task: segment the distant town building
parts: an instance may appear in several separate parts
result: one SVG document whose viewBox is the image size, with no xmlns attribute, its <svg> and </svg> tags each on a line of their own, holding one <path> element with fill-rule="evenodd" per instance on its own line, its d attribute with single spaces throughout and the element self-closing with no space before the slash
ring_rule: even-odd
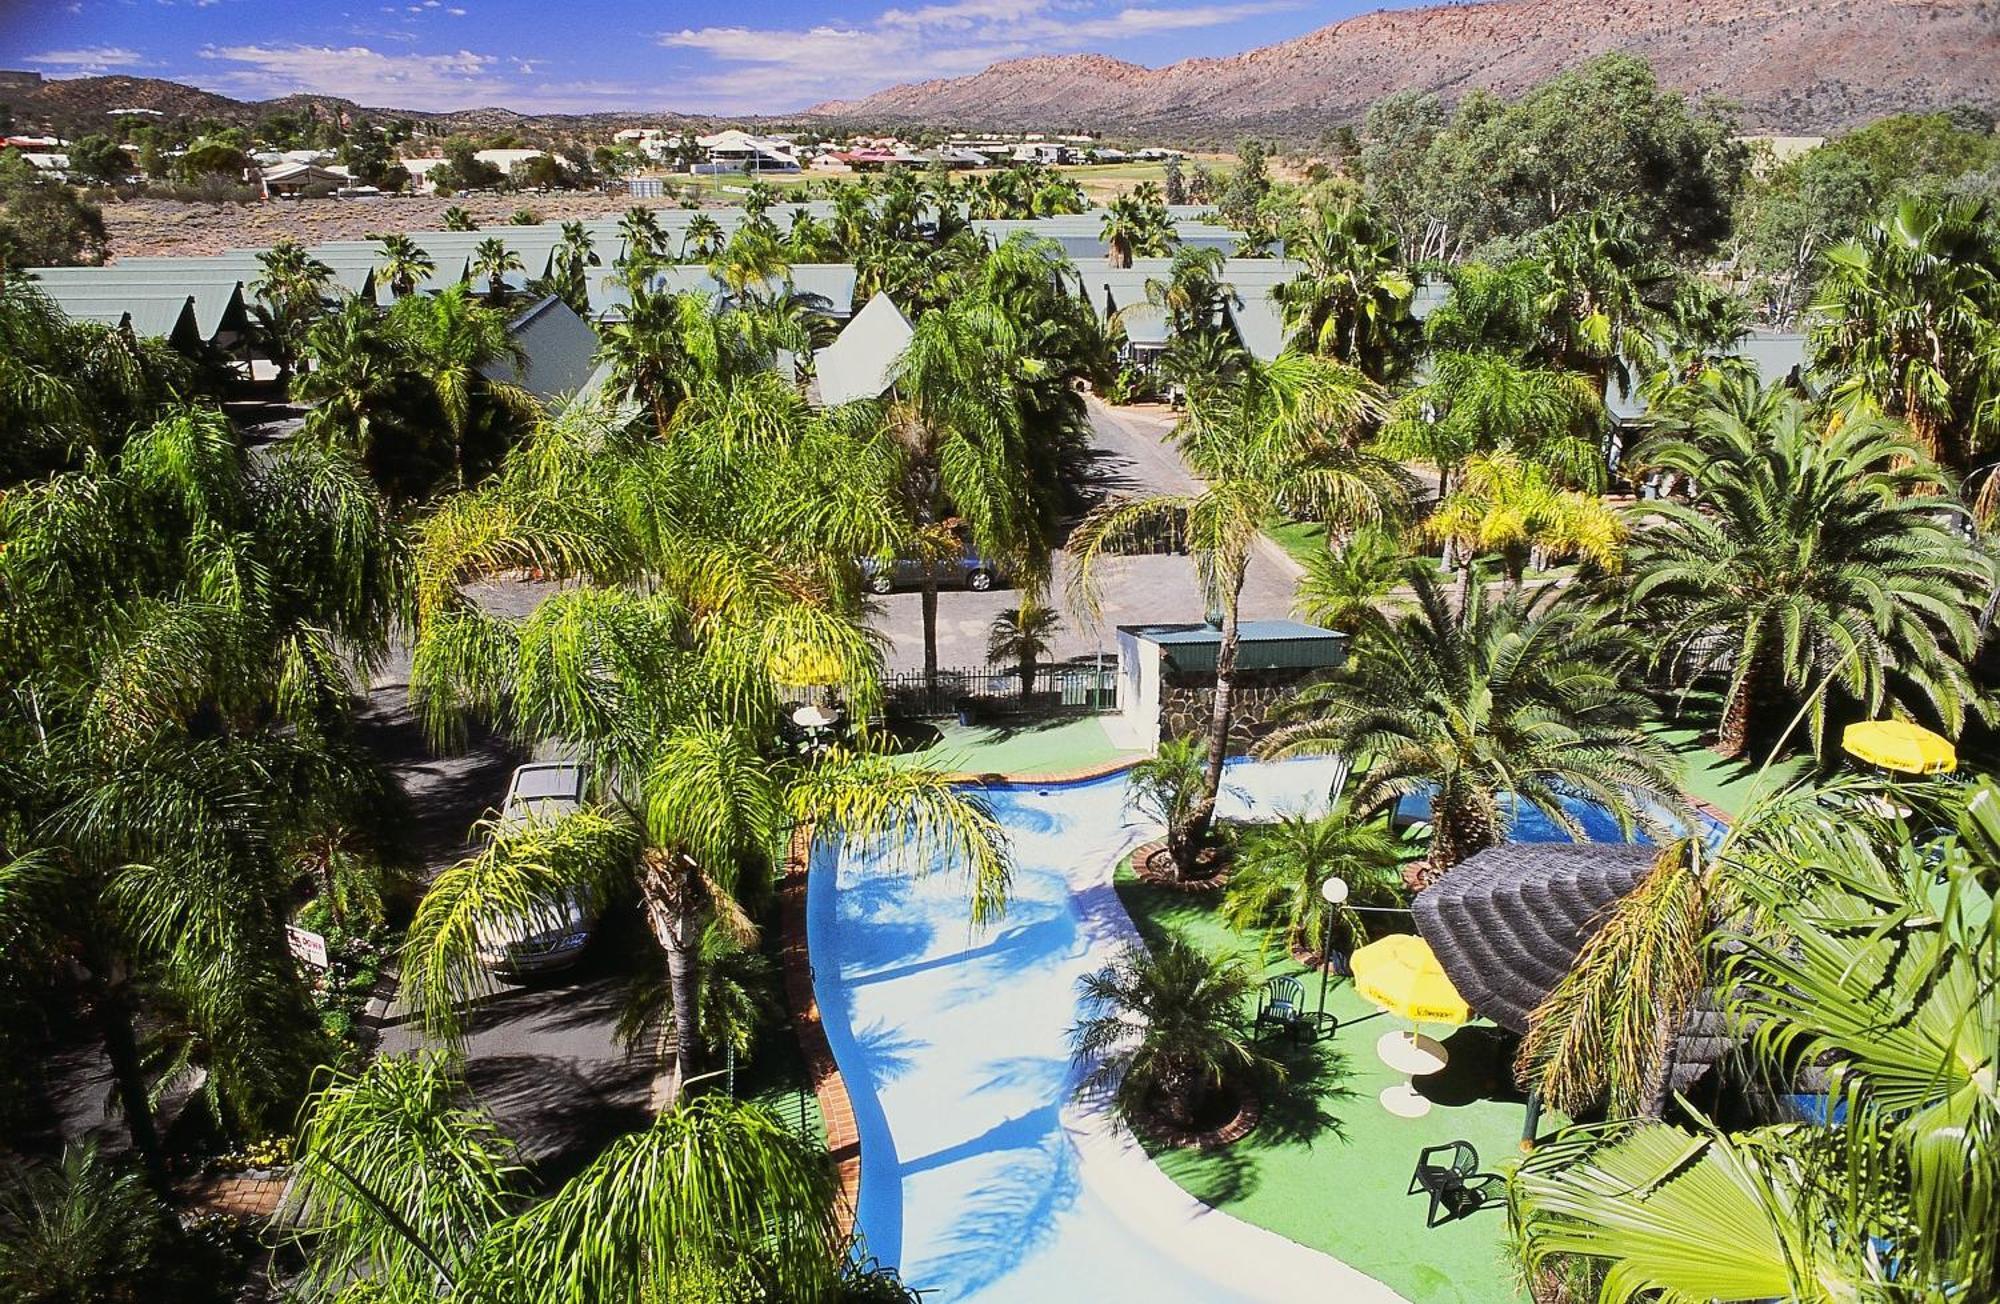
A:
<svg viewBox="0 0 2000 1304">
<path fill-rule="evenodd" d="M 697 137 L 696 144 L 707 154 L 706 162 L 692 163 L 690 170 L 697 173 L 744 172 L 797 172 L 801 170 L 794 143 L 781 137 L 759 136 L 732 128 L 715 134 Z"/>
</svg>

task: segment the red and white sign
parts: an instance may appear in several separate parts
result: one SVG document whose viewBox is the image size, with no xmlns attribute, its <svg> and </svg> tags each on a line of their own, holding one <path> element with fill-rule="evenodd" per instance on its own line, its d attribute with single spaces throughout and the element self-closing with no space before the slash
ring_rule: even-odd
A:
<svg viewBox="0 0 2000 1304">
<path fill-rule="evenodd" d="M 287 932 L 292 954 L 304 964 L 323 970 L 329 968 L 328 948 L 324 936 L 295 926 L 287 925 Z"/>
</svg>

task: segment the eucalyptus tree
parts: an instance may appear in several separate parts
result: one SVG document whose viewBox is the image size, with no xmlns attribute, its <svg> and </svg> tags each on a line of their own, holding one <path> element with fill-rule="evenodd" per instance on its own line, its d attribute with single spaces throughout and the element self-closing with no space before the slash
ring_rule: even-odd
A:
<svg viewBox="0 0 2000 1304">
<path fill-rule="evenodd" d="M 1963 539 L 1964 512 L 1948 494 L 1949 482 L 1899 428 L 1877 416 L 1828 417 L 1786 391 L 1715 377 L 1689 431 L 1664 435 L 1640 451 L 1645 464 L 1679 475 L 1699 490 L 1699 503 L 1653 502 L 1634 530 L 1628 605 L 1662 633 L 1655 657 L 1684 682 L 1727 676 L 1715 749 L 1739 756 L 1759 728 L 1777 727 L 1803 708 L 1813 747 L 1825 751 L 1832 722 L 1851 709 L 1872 715 L 1891 705 L 1925 710 L 1954 735 L 1982 700 L 1967 666 L 1977 649 L 1979 611 L 1993 584 L 1990 564 Z"/>
<path fill-rule="evenodd" d="M 1304 265 L 1300 274 L 1276 290 L 1292 348 L 1349 362 L 1377 383 L 1393 383 L 1408 373 L 1420 348 L 1423 333 L 1412 312 L 1417 281 L 1401 260 L 1399 239 L 1363 204 L 1351 202 L 1313 207 L 1286 230 L 1286 255 Z"/>
<path fill-rule="evenodd" d="M 1286 722 L 1259 745 L 1265 756 L 1330 754 L 1363 759 L 1349 789 L 1352 808 L 1366 814 L 1417 794 L 1430 796 L 1432 833 L 1426 858 L 1406 872 L 1411 886 L 1421 888 L 1505 835 L 1507 801 L 1529 805 L 1576 839 L 1583 834 L 1571 801 L 1580 796 L 1607 811 L 1627 834 L 1680 806 L 1672 753 L 1641 728 L 1652 712 L 1633 675 L 1641 654 L 1629 629 L 1607 618 L 1607 610 L 1552 588 L 1495 597 L 1478 584 L 1448 598 L 1431 566 L 1420 562 L 1411 565 L 1412 606 L 1358 639 L 1347 667 L 1323 683 L 1307 686 L 1286 708 Z"/>
<path fill-rule="evenodd" d="M 566 1299 L 911 1300 L 889 1277 L 861 1270 L 839 1235 L 834 1176 L 821 1153 L 762 1109 L 707 1094 L 665 1110 L 646 1129 L 621 1138 L 545 1199 L 532 1199 L 520 1150 L 487 1113 L 464 1101 L 464 1089 L 442 1056 L 380 1058 L 358 1075 L 336 1077 L 314 1100 L 301 1134 L 283 1227 L 306 1265 L 295 1287 L 303 1300 L 432 1299 L 528 1304 Z"/>
<path fill-rule="evenodd" d="M 481 982 L 478 929 L 560 891 L 604 892 L 615 878 L 633 881 L 667 968 L 676 1037 L 672 1076 L 684 1082 L 701 1064 L 696 1019 L 701 937 L 712 923 L 743 933 L 750 923 L 741 901 L 767 880 L 797 828 L 819 826 L 884 850 L 890 863 L 925 869 L 941 860 L 968 877 L 976 920 L 989 917 L 1003 902 L 1008 870 L 1001 831 L 978 799 L 922 767 L 902 767 L 871 751 L 786 752 L 776 745 L 788 686 L 816 685 L 841 692 L 861 718 L 878 702 L 878 652 L 860 617 L 846 540 L 833 547 L 787 512 L 802 468 L 790 452 L 806 438 L 802 403 L 789 423 L 737 422 L 729 392 L 708 393 L 661 433 L 623 430 L 584 407 L 546 425 L 512 455 L 497 481 L 446 503 L 424 526 L 411 694 L 423 717 L 445 736 L 468 708 L 527 740 L 560 742 L 589 760 L 609 808 L 493 842 L 487 852 L 442 874 L 424 898 L 404 951 L 405 984 L 441 1032 L 455 1027 L 456 1003 Z M 573 581 L 519 621 L 488 614 L 465 595 L 468 582 L 526 563 Z"/>
<path fill-rule="evenodd" d="M 1927 457 L 1961 477 L 1986 460 L 2000 422 L 2000 243 L 1987 206 L 1908 199 L 1897 204 L 1854 239 L 1829 247 L 1824 256 L 1825 270 L 1812 306 L 1816 369 L 1835 380 L 1837 397 L 1861 399 L 1887 415 L 1902 419 Z"/>
<path fill-rule="evenodd" d="M 1201 487 L 1196 492 L 1106 501 L 1079 524 L 1068 545 L 1074 560 L 1071 595 L 1075 608 L 1097 615 L 1103 571 L 1113 555 L 1163 527 L 1183 529 L 1206 606 L 1219 617 L 1219 648 L 1205 740 L 1207 759 L 1205 792 L 1189 811 L 1178 839 L 1190 859 L 1200 855 L 1208 840 L 1235 713 L 1234 699 L 1240 601 L 1252 555 L 1267 521 L 1290 514 L 1326 521 L 1330 529 L 1382 522 L 1400 513 L 1408 486 L 1396 464 L 1353 446 L 1352 432 L 1381 414 L 1378 389 L 1350 365 L 1287 352 L 1271 363 L 1247 362 L 1235 381 L 1191 392 L 1189 411 L 1174 440 Z"/>
<path fill-rule="evenodd" d="M 412 294 L 418 283 L 436 272 L 435 260 L 406 234 L 389 234 L 374 237 L 380 246 L 377 274 L 389 282 L 393 296 L 400 300 Z"/>
</svg>

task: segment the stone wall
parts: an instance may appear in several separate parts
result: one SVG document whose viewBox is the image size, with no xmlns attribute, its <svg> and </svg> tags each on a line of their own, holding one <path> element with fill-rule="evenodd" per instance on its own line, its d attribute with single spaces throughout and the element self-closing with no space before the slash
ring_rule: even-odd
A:
<svg viewBox="0 0 2000 1304">
<path fill-rule="evenodd" d="M 1230 751 L 1240 754 L 1275 727 L 1271 717 L 1275 706 L 1323 671 L 1288 668 L 1284 669 L 1239 671 L 1234 691 Z M 1206 733 L 1213 709 L 1213 679 L 1209 676 L 1171 675 L 1161 686 L 1160 735 L 1163 740 Z"/>
</svg>

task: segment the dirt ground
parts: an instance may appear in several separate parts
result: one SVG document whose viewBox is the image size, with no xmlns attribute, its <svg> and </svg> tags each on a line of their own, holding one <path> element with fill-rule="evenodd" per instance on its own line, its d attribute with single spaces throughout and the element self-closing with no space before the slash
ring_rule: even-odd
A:
<svg viewBox="0 0 2000 1304">
<path fill-rule="evenodd" d="M 268 246 L 288 236 L 309 245 L 326 241 L 366 239 L 378 232 L 444 230 L 444 212 L 454 205 L 462 206 L 482 225 L 501 225 L 519 208 L 528 207 L 545 221 L 573 220 L 619 214 L 636 203 L 660 207 L 679 207 L 676 199 L 635 200 L 623 194 L 555 193 L 549 194 L 464 196 L 448 199 L 427 196 L 289 200 L 244 204 L 214 204 L 154 199 L 108 200 L 102 204 L 113 261 L 122 256 L 192 256 L 218 254 L 235 248 Z"/>
</svg>

